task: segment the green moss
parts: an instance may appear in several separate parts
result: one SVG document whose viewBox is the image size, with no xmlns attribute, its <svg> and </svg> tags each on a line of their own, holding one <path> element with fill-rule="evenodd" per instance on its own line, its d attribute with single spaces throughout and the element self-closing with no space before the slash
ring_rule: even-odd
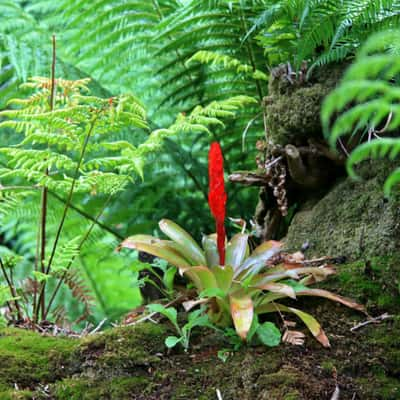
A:
<svg viewBox="0 0 400 400">
<path fill-rule="evenodd" d="M 298 82 L 290 83 L 285 76 L 271 80 L 269 86 L 269 96 L 265 99 L 266 107 L 266 115 L 269 132 L 275 144 L 282 144 L 280 145 L 307 143 L 307 139 L 311 137 L 322 138 L 322 132 L 320 120 L 320 111 L 322 102 L 324 98 L 334 87 L 338 81 L 343 71 L 343 66 L 330 66 L 322 69 L 307 82 Z"/>
<path fill-rule="evenodd" d="M 364 377 L 357 380 L 357 384 L 358 383 L 362 389 L 362 391 L 368 394 L 368 399 L 379 400 L 398 400 L 400 397 L 400 384 L 399 380 L 394 378 L 388 377 L 384 374 L 378 375 L 376 374 L 372 377 Z"/>
<path fill-rule="evenodd" d="M 0 332 L 0 384 L 5 385 L 11 385 L 18 384 L 21 388 L 30 387 L 34 384 L 42 382 L 51 382 L 65 375 L 70 366 L 71 353 L 78 345 L 77 340 L 49 337 L 43 337 L 38 334 L 26 330 L 16 329 L 2 329 Z"/>
<path fill-rule="evenodd" d="M 160 358 L 154 354 L 164 351 L 164 341 L 166 334 L 166 328 L 160 325 L 143 323 L 135 326 L 129 327 L 117 328 L 103 332 L 104 333 L 83 340 L 79 350 L 79 358 L 85 362 L 91 369 L 95 367 L 99 374 L 110 375 L 116 375 L 130 372 L 140 366 L 147 366 L 159 362 Z"/>
<path fill-rule="evenodd" d="M 337 276 L 331 278 L 324 286 L 333 290 L 338 291 L 342 294 L 353 298 L 364 304 L 369 310 L 373 310 L 377 308 L 392 313 L 400 312 L 400 296 L 398 284 L 398 273 L 400 270 L 400 257 L 397 253 L 390 257 L 378 257 L 372 258 L 367 267 L 365 262 L 356 262 L 338 266 L 338 272 Z"/>
<path fill-rule="evenodd" d="M 321 363 L 321 367 L 323 371 L 331 375 L 335 368 L 335 365 L 333 361 L 331 360 L 326 360 Z"/>
<path fill-rule="evenodd" d="M 39 399 L 39 397 L 34 397 L 34 393 L 30 391 L 18 391 L 12 390 L 10 391 L 0 391 L 0 399 L 5 400 L 26 400 Z"/>
<path fill-rule="evenodd" d="M 87 400 L 110 399 L 123 399 L 136 398 L 133 396 L 144 394 L 147 386 L 149 384 L 147 379 L 142 377 L 124 377 L 122 378 L 115 378 L 111 380 L 91 380 L 86 378 L 84 379 L 66 379 L 53 386 L 52 391 L 53 394 L 57 400 Z"/>
</svg>

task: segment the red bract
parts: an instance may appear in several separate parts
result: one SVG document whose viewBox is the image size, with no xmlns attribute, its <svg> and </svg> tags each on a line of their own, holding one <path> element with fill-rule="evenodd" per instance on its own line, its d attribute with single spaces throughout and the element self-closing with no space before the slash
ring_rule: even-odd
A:
<svg viewBox="0 0 400 400">
<path fill-rule="evenodd" d="M 225 265 L 225 227 L 224 225 L 227 197 L 224 186 L 224 180 L 223 157 L 221 148 L 218 142 L 212 142 L 209 153 L 209 194 L 208 198 L 211 211 L 216 221 L 217 241 L 218 252 L 219 252 L 220 265 Z"/>
</svg>

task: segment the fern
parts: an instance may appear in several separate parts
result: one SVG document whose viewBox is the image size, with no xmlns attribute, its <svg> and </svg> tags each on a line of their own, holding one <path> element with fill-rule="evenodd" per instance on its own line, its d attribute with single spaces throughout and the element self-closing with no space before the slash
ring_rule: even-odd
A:
<svg viewBox="0 0 400 400">
<path fill-rule="evenodd" d="M 360 50 L 355 63 L 347 71 L 340 86 L 327 97 L 323 105 L 321 117 L 325 132 L 333 146 L 342 136 L 359 135 L 367 129 L 369 133 L 368 141 L 358 146 L 351 154 L 347 162 L 348 173 L 352 176 L 356 176 L 354 165 L 369 158 L 380 158 L 387 157 L 393 161 L 400 153 L 400 139 L 396 137 L 392 138 L 379 136 L 387 132 L 397 132 L 400 125 L 400 88 L 399 84 L 400 70 L 400 58 L 397 49 L 400 38 L 400 31 L 389 31 L 372 36 Z M 400 174 L 398 168 L 388 178 L 384 187 L 385 194 L 389 195 L 392 187 L 400 181 Z"/>
</svg>

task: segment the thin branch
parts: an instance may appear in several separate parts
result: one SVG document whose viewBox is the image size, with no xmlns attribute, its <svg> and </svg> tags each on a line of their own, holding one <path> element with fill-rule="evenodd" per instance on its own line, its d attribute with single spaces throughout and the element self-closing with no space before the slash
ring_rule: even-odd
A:
<svg viewBox="0 0 400 400">
<path fill-rule="evenodd" d="M 79 160 L 77 164 L 73 179 L 71 185 L 69 193 L 67 198 L 61 219 L 60 223 L 57 230 L 55 240 L 52 249 L 47 268 L 46 273 L 47 275 L 50 271 L 52 262 L 54 258 L 59 239 L 66 219 L 67 213 L 70 207 L 72 198 L 74 192 L 75 186 L 79 176 L 79 172 L 86 150 L 89 140 L 94 129 L 95 124 L 97 120 L 97 115 L 92 121 L 84 142 L 81 152 Z"/>
<path fill-rule="evenodd" d="M 23 320 L 23 315 L 20 308 L 18 300 L 16 298 L 18 297 L 14 287 L 6 271 L 5 267 L 1 258 L 0 259 L 0 267 L 4 277 L 10 290 L 11 295 L 14 299 L 14 303 L 17 310 L 18 318 L 19 320 Z"/>
<path fill-rule="evenodd" d="M 75 260 L 75 255 L 69 262 L 65 269 L 64 273 L 60 279 L 55 289 L 54 290 L 46 309 L 44 318 L 46 318 L 50 310 L 58 292 L 60 289 L 67 275 L 68 271 L 71 267 L 74 260 Z M 112 195 L 110 195 L 99 212 L 80 242 L 78 247 L 78 251 L 80 251 L 83 245 L 86 241 L 90 235 L 94 228 L 98 224 L 98 220 L 102 215 L 110 202 L 112 198 Z"/>
<path fill-rule="evenodd" d="M 40 237 L 40 253 L 39 264 L 41 272 L 45 273 L 46 268 L 44 264 L 45 262 L 46 238 L 47 215 L 48 203 L 48 190 L 45 185 L 42 190 L 41 203 Z M 56 84 L 55 78 L 56 56 L 56 39 L 54 34 L 52 37 L 52 54 L 51 77 L 51 89 L 49 103 L 51 113 L 54 109 Z M 36 308 L 40 306 L 42 317 L 43 317 L 45 310 L 45 293 L 43 290 L 43 295 L 40 300 L 39 304 L 36 304 Z M 37 308 L 34 314 L 34 321 L 37 322 L 39 313 Z M 44 174 L 47 176 L 49 175 L 49 170 L 47 167 Z M 37 291 L 35 286 L 35 297 Z M 45 281 L 42 285 L 45 286 Z M 34 303 L 36 303 L 35 298 Z M 36 276 L 35 281 L 36 283 Z"/>
<path fill-rule="evenodd" d="M 388 314 L 389 313 L 385 313 L 375 318 L 371 318 L 367 320 L 356 325 L 349 330 L 352 332 L 353 332 L 367 325 L 372 324 L 376 324 L 383 321 L 384 320 L 393 318 L 393 316 Z"/>
<path fill-rule="evenodd" d="M 114 230 L 105 224 L 99 221 L 94 217 L 78 207 L 71 203 L 69 207 L 76 212 L 81 215 L 85 218 L 94 223 L 102 229 L 116 237 L 118 239 L 122 241 L 125 237 Z M 49 191 L 50 194 L 60 202 L 64 204 L 66 203 L 66 200 L 64 199 L 55 192 Z"/>
</svg>

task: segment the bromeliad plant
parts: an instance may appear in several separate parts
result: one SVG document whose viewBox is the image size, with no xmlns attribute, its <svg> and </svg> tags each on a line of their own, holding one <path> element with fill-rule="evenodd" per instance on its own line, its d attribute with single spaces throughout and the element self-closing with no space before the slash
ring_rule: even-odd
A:
<svg viewBox="0 0 400 400">
<path fill-rule="evenodd" d="M 189 233 L 172 221 L 164 219 L 159 222 L 160 230 L 171 240 L 165 240 L 146 235 L 134 235 L 123 241 L 121 246 L 148 253 L 165 260 L 178 269 L 180 273 L 190 279 L 197 291 L 198 299 L 189 303 L 189 307 L 205 303 L 210 321 L 218 326 L 227 327 L 233 324 L 238 335 L 244 340 L 251 340 L 255 333 L 265 345 L 276 345 L 280 340 L 280 334 L 272 323 L 259 324 L 259 315 L 273 312 L 294 314 L 301 319 L 318 341 L 325 347 L 329 347 L 329 341 L 317 320 L 308 313 L 275 301 L 287 298 L 295 299 L 299 296 L 316 296 L 328 298 L 360 311 L 365 310 L 362 306 L 350 300 L 321 289 L 312 289 L 307 286 L 319 282 L 336 272 L 330 265 L 314 266 L 304 263 L 299 257 L 289 256 L 284 257 L 281 251 L 281 243 L 276 241 L 266 241 L 250 252 L 247 233 L 238 233 L 226 244 L 224 223 L 226 196 L 224 188 L 222 151 L 218 143 L 212 143 L 209 156 L 209 175 L 210 181 L 209 204 L 216 221 L 217 233 L 202 237 L 202 246 L 198 245 Z"/>
</svg>

